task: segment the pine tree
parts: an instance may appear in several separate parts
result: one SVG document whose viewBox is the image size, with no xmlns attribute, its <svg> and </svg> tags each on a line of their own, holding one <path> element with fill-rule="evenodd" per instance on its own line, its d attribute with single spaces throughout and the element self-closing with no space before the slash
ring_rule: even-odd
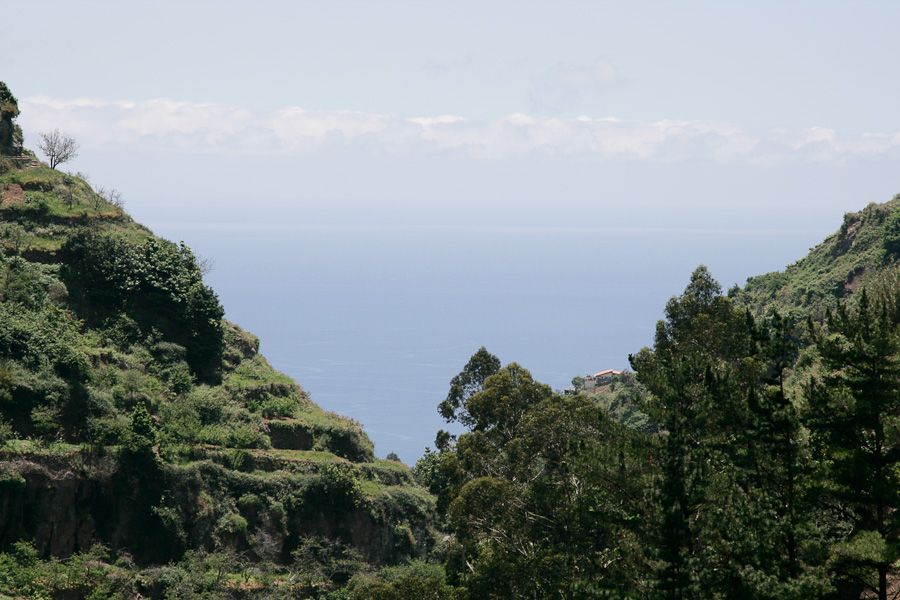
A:
<svg viewBox="0 0 900 600">
<path fill-rule="evenodd" d="M 629 358 L 638 378 L 654 395 L 646 408 L 664 431 L 662 446 L 662 469 L 656 492 L 661 518 L 659 525 L 657 584 L 660 598 L 681 600 L 714 594 L 713 586 L 733 586 L 733 581 L 722 582 L 723 568 L 731 566 L 719 558 L 723 553 L 714 549 L 723 537 L 715 530 L 716 504 L 722 509 L 722 489 L 730 479 L 721 470 L 731 468 L 728 454 L 735 443 L 733 421 L 742 421 L 741 390 L 746 388 L 747 374 L 741 359 L 749 354 L 751 341 L 746 314 L 734 308 L 705 268 L 701 266 L 693 273 L 689 284 L 682 295 L 669 301 L 665 310 L 666 320 L 658 322 L 653 350 L 646 348 Z"/>
<path fill-rule="evenodd" d="M 637 376 L 653 395 L 645 406 L 661 428 L 661 474 L 654 493 L 660 513 L 656 578 L 657 596 L 666 599 L 713 598 L 806 599 L 820 596 L 829 586 L 818 571 L 811 569 L 799 552 L 798 532 L 807 515 L 798 500 L 804 487 L 799 419 L 784 387 L 784 371 L 796 356 L 796 342 L 790 334 L 791 326 L 778 317 L 772 327 L 757 326 L 748 313 L 733 306 L 703 266 L 695 271 L 685 293 L 666 304 L 666 320 L 658 323 L 654 349 L 646 348 L 630 359 Z"/>
<path fill-rule="evenodd" d="M 855 309 L 840 306 L 826 317 L 827 333 L 813 327 L 813 335 L 824 366 L 829 374 L 820 382 L 814 381 L 808 388 L 809 426 L 827 462 L 826 482 L 833 498 L 853 514 L 854 533 L 843 543 L 833 547 L 832 562 L 842 575 L 855 580 L 874 591 L 880 600 L 886 600 L 891 566 L 897 559 L 900 528 L 895 512 L 900 505 L 900 434 L 900 335 L 895 286 L 879 286 L 871 296 L 865 288 Z M 873 566 L 876 581 L 867 574 Z"/>
</svg>

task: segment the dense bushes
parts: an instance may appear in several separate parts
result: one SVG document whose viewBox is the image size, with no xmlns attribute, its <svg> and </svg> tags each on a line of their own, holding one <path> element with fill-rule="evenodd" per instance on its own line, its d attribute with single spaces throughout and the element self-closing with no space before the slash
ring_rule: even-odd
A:
<svg viewBox="0 0 900 600">
<path fill-rule="evenodd" d="M 900 210 L 895 210 L 885 219 L 884 228 L 883 246 L 886 252 L 895 257 L 900 254 Z"/>
<path fill-rule="evenodd" d="M 136 245 L 121 237 L 100 234 L 90 229 L 82 229 L 69 238 L 61 250 L 68 259 L 62 274 L 70 287 L 79 290 L 84 298 L 90 302 L 89 309 L 83 306 L 86 316 L 99 321 L 121 319 L 123 315 L 132 320 L 141 332 L 148 333 L 155 329 L 162 333 L 164 340 L 181 345 L 186 349 L 186 360 L 195 374 L 209 378 L 221 360 L 223 349 L 223 329 L 221 321 L 224 312 L 214 292 L 202 283 L 202 274 L 194 256 L 186 246 L 152 238 Z"/>
</svg>

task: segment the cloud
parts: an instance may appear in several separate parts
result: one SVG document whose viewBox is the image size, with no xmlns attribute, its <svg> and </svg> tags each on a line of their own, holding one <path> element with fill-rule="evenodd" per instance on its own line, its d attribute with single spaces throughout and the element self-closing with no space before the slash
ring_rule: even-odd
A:
<svg viewBox="0 0 900 600">
<path fill-rule="evenodd" d="M 585 117 L 566 118 L 513 114 L 494 120 L 474 120 L 454 115 L 412 117 L 356 111 L 316 110 L 288 107 L 272 112 L 260 112 L 237 106 L 158 99 L 139 102 L 92 99 L 62 100 L 36 95 L 19 102 L 23 113 L 18 120 L 28 134 L 59 128 L 75 136 L 83 147 L 135 147 L 165 151 L 271 156 L 309 155 L 325 151 L 351 150 L 393 155 L 450 155 L 489 160 L 543 156 L 561 159 L 659 161 L 703 160 L 716 163 L 789 164 L 803 163 L 836 164 L 900 158 L 900 132 L 875 132 L 851 137 L 821 126 L 797 130 L 754 130 L 737 124 L 698 120 L 643 121 Z M 559 77 L 579 78 L 570 72 Z"/>
</svg>

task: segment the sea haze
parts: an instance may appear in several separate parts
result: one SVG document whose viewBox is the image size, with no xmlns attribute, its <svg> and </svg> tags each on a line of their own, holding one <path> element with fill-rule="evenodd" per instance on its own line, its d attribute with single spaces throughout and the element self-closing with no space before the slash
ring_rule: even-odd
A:
<svg viewBox="0 0 900 600">
<path fill-rule="evenodd" d="M 358 420 L 375 443 L 377 457 L 395 452 L 411 466 L 433 442 L 437 429 L 448 427 L 437 414 L 436 405 L 447 393 L 448 383 L 480 346 L 485 346 L 505 363 L 516 362 L 530 369 L 535 378 L 561 390 L 575 377 L 608 368 L 627 369 L 628 355 L 652 343 L 653 330 L 667 300 L 683 290 L 693 269 L 705 263 L 725 289 L 753 275 L 782 268 L 823 237 L 821 232 L 802 230 L 609 229 L 382 227 L 306 227 L 287 224 L 150 223 L 155 233 L 174 240 L 185 240 L 202 254 L 214 257 L 217 268 L 206 277 L 226 308 L 226 317 L 260 337 L 261 350 L 274 367 L 296 379 L 323 408 Z"/>
</svg>

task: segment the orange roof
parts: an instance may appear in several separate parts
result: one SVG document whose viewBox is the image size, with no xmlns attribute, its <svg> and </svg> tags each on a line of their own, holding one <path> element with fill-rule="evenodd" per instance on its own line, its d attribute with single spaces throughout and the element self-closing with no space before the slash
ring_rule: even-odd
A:
<svg viewBox="0 0 900 600">
<path fill-rule="evenodd" d="M 605 375 L 616 375 L 621 373 L 612 369 L 608 369 L 603 371 L 595 373 L 593 377 L 599 377 Z"/>
</svg>

